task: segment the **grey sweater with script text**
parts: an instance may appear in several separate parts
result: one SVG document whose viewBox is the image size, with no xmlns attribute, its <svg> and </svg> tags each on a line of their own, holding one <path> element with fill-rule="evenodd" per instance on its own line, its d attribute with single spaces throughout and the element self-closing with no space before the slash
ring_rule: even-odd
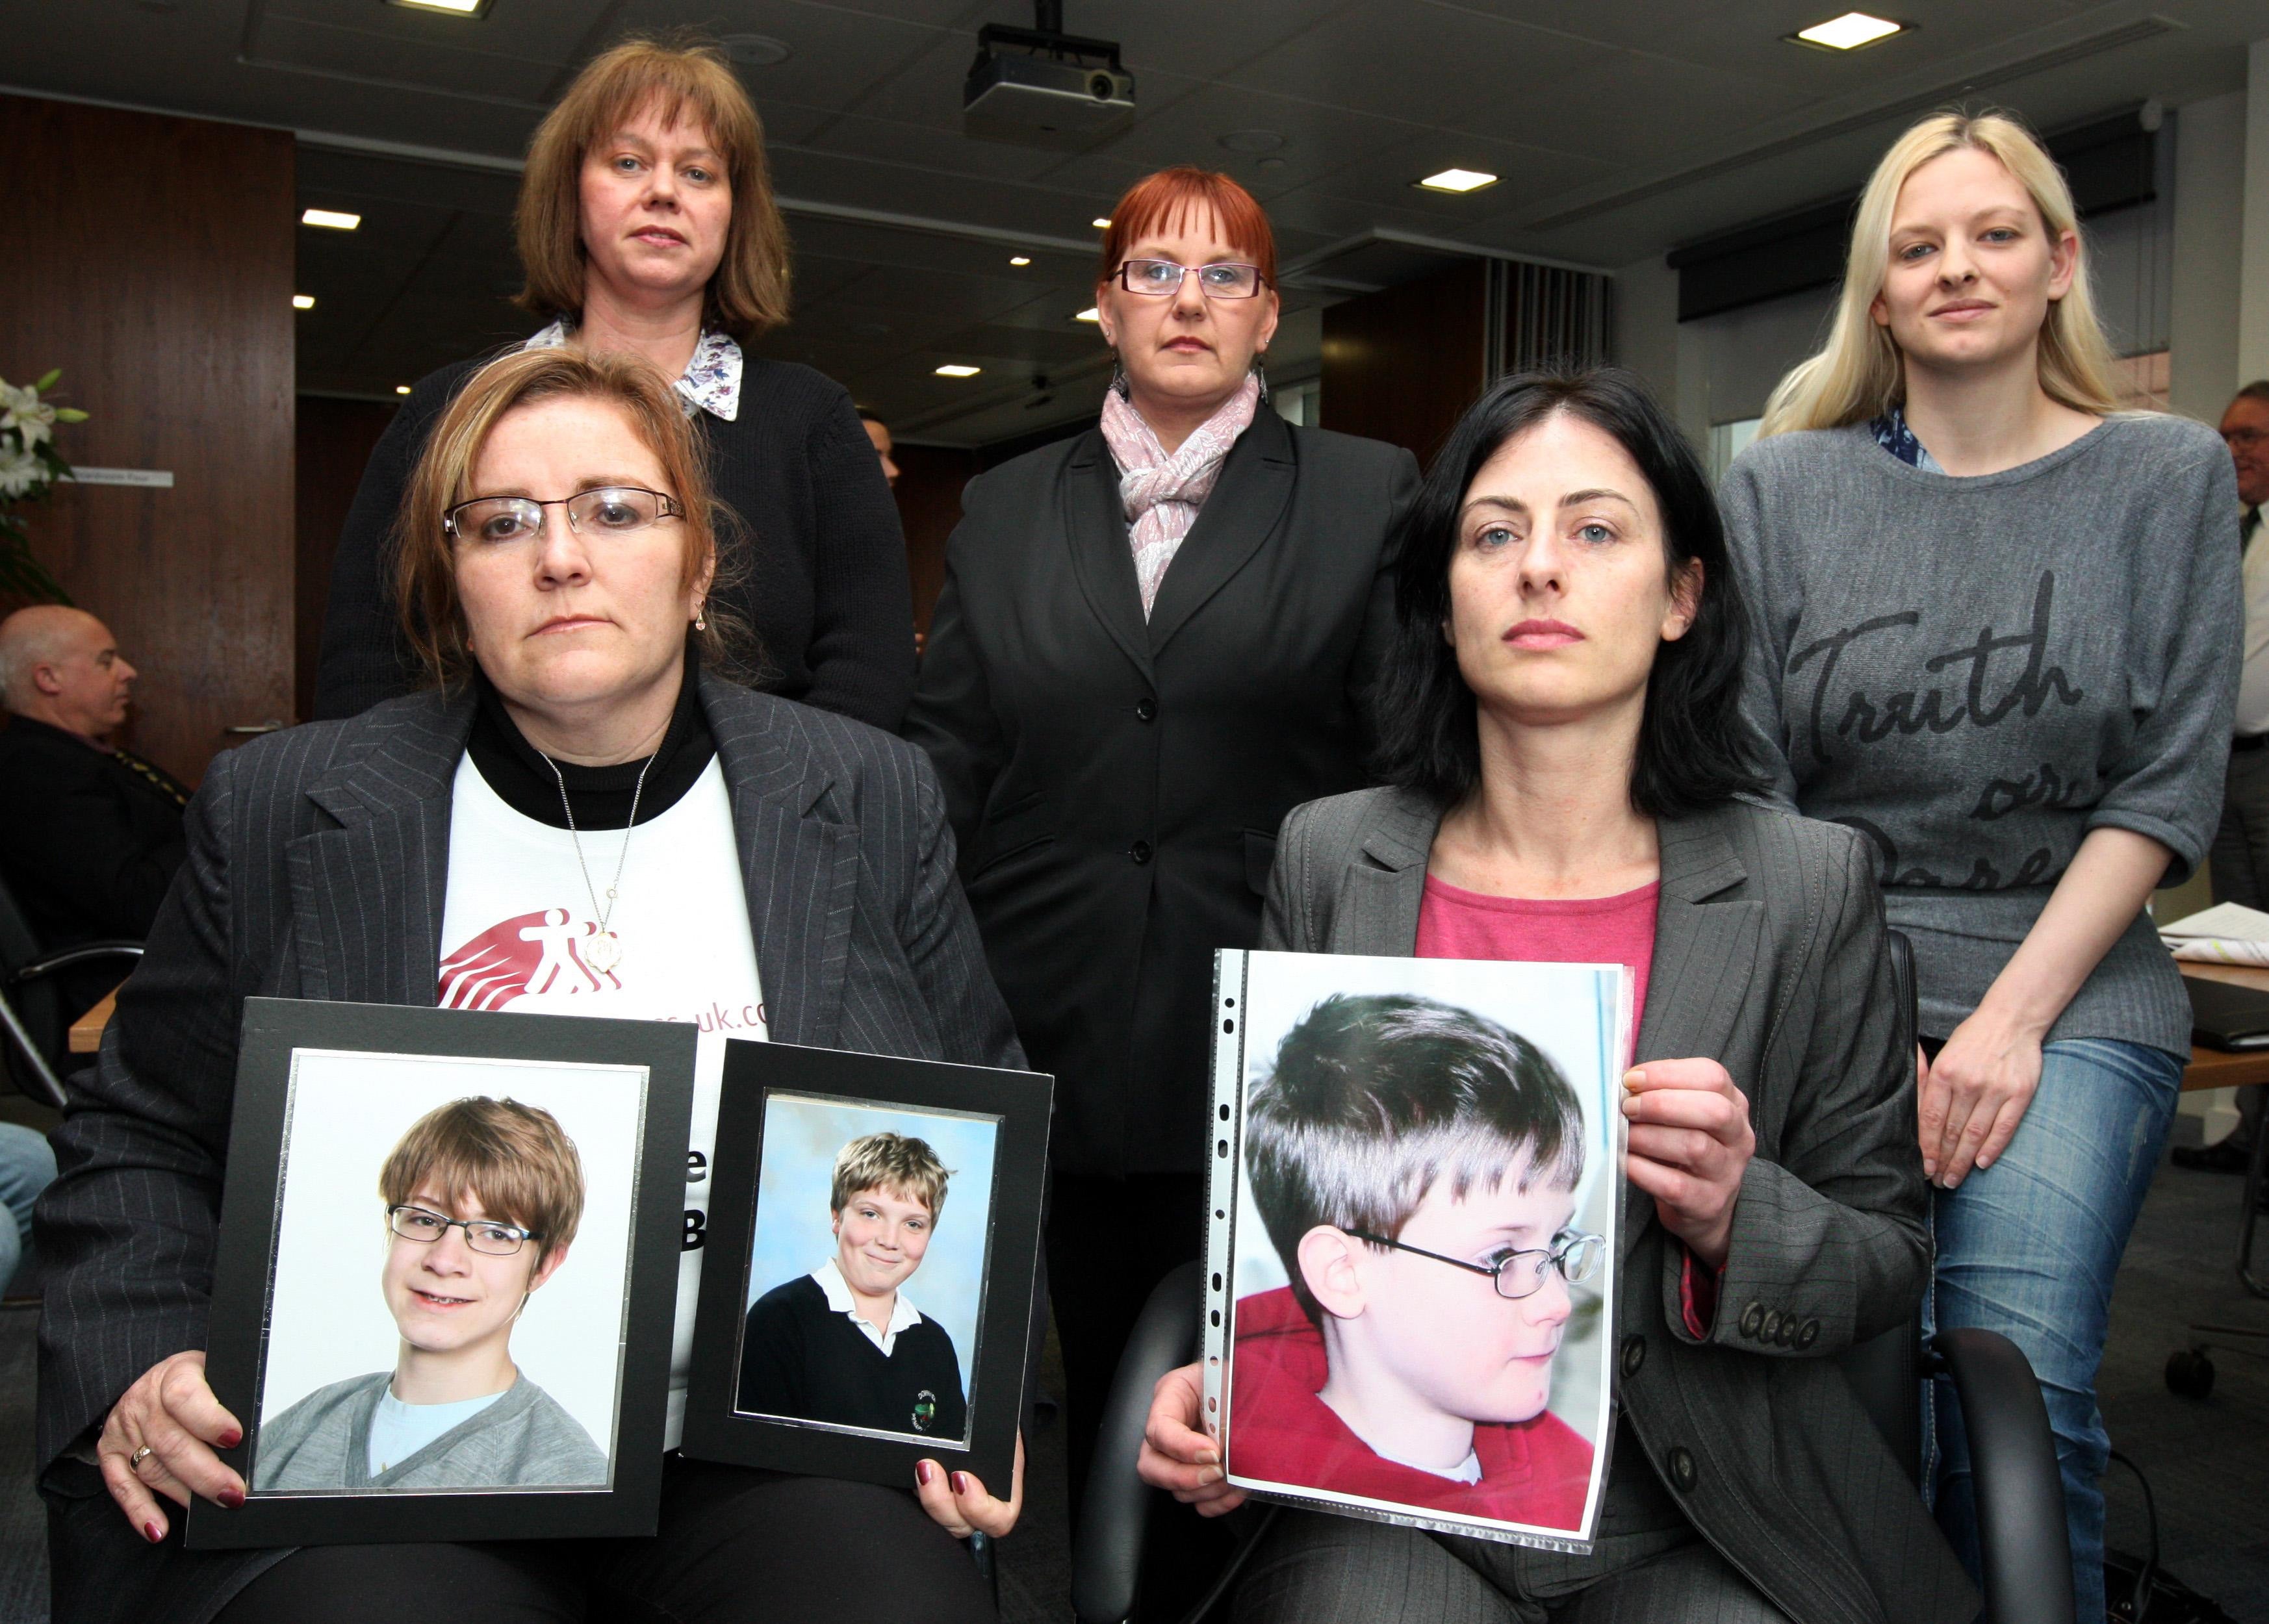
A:
<svg viewBox="0 0 2269 1624">
<path fill-rule="evenodd" d="M 1807 815 L 1855 828 L 1874 846 L 1889 924 L 1914 943 L 1925 1034 L 1941 1038 L 1971 1012 L 2032 926 L 2088 831 L 2110 826 L 2149 836 L 2173 853 L 2164 883 L 2180 881 L 2203 859 L 2219 814 L 2241 653 L 2238 506 L 2230 458 L 2213 432 L 2186 418 L 2142 414 L 2112 417 L 2056 453 L 1999 474 L 1958 478 L 1908 466 L 1879 446 L 1864 425 L 1781 435 L 1752 444 L 1726 475 L 1719 498 L 1754 634 L 1744 701 L 1781 796 Z M 2140 913 L 2067 1006 L 2048 1037 L 2116 1038 L 2188 1054 L 2191 1013 L 2172 963 Z"/>
</svg>

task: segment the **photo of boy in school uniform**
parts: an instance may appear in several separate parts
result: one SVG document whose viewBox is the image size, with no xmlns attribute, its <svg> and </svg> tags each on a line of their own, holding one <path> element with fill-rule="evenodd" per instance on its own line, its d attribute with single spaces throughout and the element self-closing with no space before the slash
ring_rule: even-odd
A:
<svg viewBox="0 0 2269 1624">
<path fill-rule="evenodd" d="M 416 1122 L 388 1156 L 379 1180 L 390 1236 L 381 1285 L 402 1338 L 396 1368 L 332 1384 L 303 1398 L 260 1428 L 255 1491 L 426 1490 L 604 1486 L 608 1459 L 580 1422 L 514 1364 L 509 1339 L 527 1303 L 565 1263 L 584 1207 L 584 1179 L 577 1148 L 549 1112 L 513 1101 L 471 1096 L 440 1106 Z"/>
<path fill-rule="evenodd" d="M 1557 1529 L 1581 1527 L 1595 1445 L 1548 1409 L 1555 1358 L 1572 1307 L 1567 1282 L 1590 1278 L 1605 1253 L 1601 1236 L 1571 1232 L 1586 1133 L 1576 1093 L 1555 1065 L 1525 1038 L 1480 1015 L 1419 996 L 1327 997 L 1282 1040 L 1272 1074 L 1252 1088 L 1244 1136 L 1250 1190 L 1291 1284 L 1238 1299 L 1236 1310 L 1228 1469 L 1238 1478 L 1313 1488 L 1433 1512 Z"/>
<path fill-rule="evenodd" d="M 838 1153 L 830 1194 L 836 1251 L 817 1269 L 765 1292 L 750 1309 L 745 1323 L 736 1410 L 876 1430 L 955 1440 L 966 1435 L 966 1401 L 957 1350 L 943 1326 L 920 1314 L 903 1288 L 923 1259 L 944 1205 L 950 1175 L 925 1140 L 876 1132 L 854 1139 Z"/>
</svg>

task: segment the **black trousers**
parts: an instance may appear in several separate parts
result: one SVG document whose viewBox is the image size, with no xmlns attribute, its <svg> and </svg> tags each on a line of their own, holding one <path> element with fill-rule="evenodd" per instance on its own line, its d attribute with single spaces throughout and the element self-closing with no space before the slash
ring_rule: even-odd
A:
<svg viewBox="0 0 2269 1624">
<path fill-rule="evenodd" d="M 1201 1175 L 1141 1175 L 1123 1178 L 1059 1174 L 1053 1179 L 1046 1235 L 1051 1303 L 1065 1368 L 1067 1448 L 1074 1536 L 1100 1422 L 1119 1360 L 1152 1288 L 1171 1269 L 1204 1256 L 1206 1182 Z M 1138 1620 L 1180 1618 L 1235 1547 L 1235 1537 L 1219 1522 L 1204 1519 L 1160 1495 L 1153 1512 L 1146 1545 Z"/>
<path fill-rule="evenodd" d="M 567 1624 L 619 1620 L 642 1624 L 829 1624 L 881 1613 L 912 1624 L 992 1624 L 996 1607 L 966 1547 L 933 1523 L 910 1493 L 874 1485 L 779 1474 L 672 1457 L 666 1464 L 657 1534 L 650 1539 L 312 1546 L 297 1549 L 238 1591 L 213 1617 L 216 1624 Z M 181 1551 L 178 1517 L 163 1546 L 144 1546 L 107 1498 L 63 1510 L 77 1538 L 50 1546 L 74 1571 L 59 1575 L 57 1621 L 129 1616 L 141 1624 L 170 1624 L 203 1613 L 193 1598 L 213 1564 L 238 1554 Z M 103 1568 L 139 1602 L 121 1613 Z M 447 1530 L 447 1501 L 434 1505 L 436 1532 Z"/>
</svg>

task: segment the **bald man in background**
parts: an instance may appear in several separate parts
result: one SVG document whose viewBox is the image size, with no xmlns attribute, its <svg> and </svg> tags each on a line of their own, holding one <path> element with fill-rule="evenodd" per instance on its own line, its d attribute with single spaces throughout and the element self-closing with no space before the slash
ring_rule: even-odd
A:
<svg viewBox="0 0 2269 1624">
<path fill-rule="evenodd" d="M 125 722 L 136 673 L 101 621 L 81 609 L 41 604 L 0 619 L 0 699 L 11 715 L 0 736 L 0 874 L 45 952 L 97 940 L 144 938 L 184 854 L 183 810 L 190 792 L 161 770 L 112 745 L 110 736 Z M 119 977 L 115 963 L 60 977 L 65 1003 L 73 1015 L 93 1005 Z"/>
</svg>

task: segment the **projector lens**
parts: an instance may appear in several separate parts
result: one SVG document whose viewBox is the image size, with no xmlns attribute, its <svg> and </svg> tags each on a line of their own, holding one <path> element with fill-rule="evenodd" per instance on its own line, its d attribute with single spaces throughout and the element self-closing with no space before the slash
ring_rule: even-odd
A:
<svg viewBox="0 0 2269 1624">
<path fill-rule="evenodd" d="M 1111 76 L 1099 71 L 1091 75 L 1090 81 L 1090 94 L 1098 101 L 1107 101 L 1112 99 L 1114 87 Z"/>
</svg>

